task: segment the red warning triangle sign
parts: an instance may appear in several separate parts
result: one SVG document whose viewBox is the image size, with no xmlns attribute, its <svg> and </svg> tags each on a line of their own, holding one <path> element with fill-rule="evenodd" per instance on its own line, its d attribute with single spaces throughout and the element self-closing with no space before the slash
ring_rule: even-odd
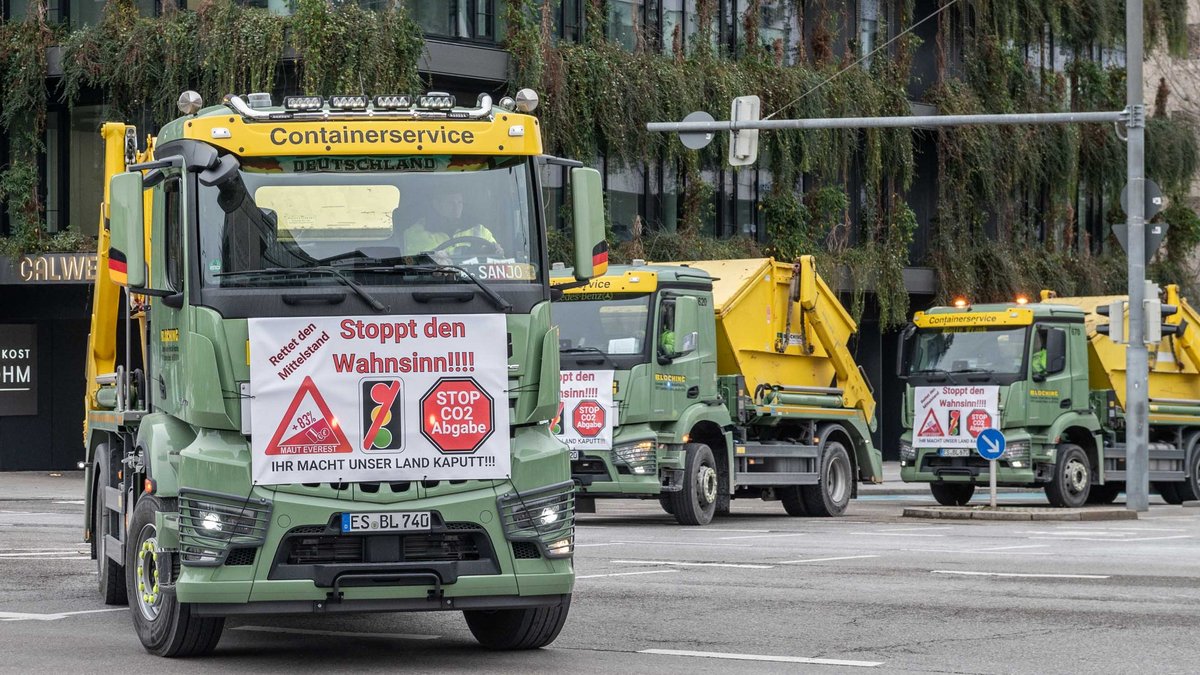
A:
<svg viewBox="0 0 1200 675">
<path fill-rule="evenodd" d="M 296 393 L 266 449 L 265 454 L 271 455 L 351 453 L 353 450 L 339 424 L 310 376 L 306 376 Z"/>
<path fill-rule="evenodd" d="M 934 436 L 939 437 L 945 435 L 942 427 L 938 421 L 934 411 L 930 409 L 918 433 L 919 436 Z"/>
</svg>

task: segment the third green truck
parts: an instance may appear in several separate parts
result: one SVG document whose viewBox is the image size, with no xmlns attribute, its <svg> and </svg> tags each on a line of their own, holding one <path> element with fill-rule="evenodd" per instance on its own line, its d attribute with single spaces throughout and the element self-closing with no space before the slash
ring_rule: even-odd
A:
<svg viewBox="0 0 1200 675">
<path fill-rule="evenodd" d="M 578 509 L 594 508 L 596 498 L 655 499 L 683 525 L 702 525 L 729 508 L 731 498 L 750 497 L 780 501 L 789 515 L 833 516 L 843 514 L 859 483 L 882 481 L 881 456 L 870 436 L 875 428 L 875 399 L 848 346 L 858 327 L 807 256 L 792 263 L 761 259 L 611 266 L 606 274 L 582 285 L 566 268 L 553 272 L 553 318 L 560 331 L 562 402 L 555 430 L 570 448 Z"/>
</svg>

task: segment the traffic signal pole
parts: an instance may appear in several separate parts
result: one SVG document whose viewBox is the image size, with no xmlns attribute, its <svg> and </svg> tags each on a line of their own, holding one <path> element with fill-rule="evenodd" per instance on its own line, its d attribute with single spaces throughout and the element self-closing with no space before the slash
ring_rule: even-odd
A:
<svg viewBox="0 0 1200 675">
<path fill-rule="evenodd" d="M 1128 216 L 1128 263 L 1129 331 L 1126 355 L 1126 483 L 1127 509 L 1138 511 L 1148 511 L 1148 357 L 1144 341 L 1145 259 L 1145 189 L 1144 156 L 1145 109 L 1143 101 L 1143 0 L 1126 0 L 1127 108 L 1121 111 L 1003 114 L 786 119 L 735 119 L 718 121 L 703 113 L 692 113 L 703 120 L 679 122 L 651 122 L 646 125 L 647 131 L 679 133 L 687 138 L 689 148 L 698 149 L 710 142 L 713 132 L 730 132 L 736 136 L 741 130 L 820 130 L 862 128 L 935 128 L 956 126 L 1062 124 L 1123 122 L 1127 126 Z"/>
<path fill-rule="evenodd" d="M 1127 121 L 1128 243 L 1128 341 L 1126 355 L 1126 400 L 1125 404 L 1126 438 L 1126 509 L 1143 512 L 1149 509 L 1148 452 L 1148 357 L 1145 341 L 1145 215 L 1144 188 L 1145 113 L 1143 83 L 1143 0 L 1126 0 Z"/>
</svg>

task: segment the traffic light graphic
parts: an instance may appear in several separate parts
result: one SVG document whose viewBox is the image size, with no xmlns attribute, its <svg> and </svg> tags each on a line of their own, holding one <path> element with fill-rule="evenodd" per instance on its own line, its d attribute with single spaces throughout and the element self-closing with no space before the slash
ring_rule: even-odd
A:
<svg viewBox="0 0 1200 675">
<path fill-rule="evenodd" d="M 950 410 L 948 413 L 948 436 L 956 437 L 960 435 L 961 423 L 961 410 Z"/>
<path fill-rule="evenodd" d="M 362 449 L 368 452 L 391 451 L 399 451 L 403 449 L 402 419 L 402 382 L 397 379 L 366 379 L 360 383 L 363 434 Z"/>
</svg>

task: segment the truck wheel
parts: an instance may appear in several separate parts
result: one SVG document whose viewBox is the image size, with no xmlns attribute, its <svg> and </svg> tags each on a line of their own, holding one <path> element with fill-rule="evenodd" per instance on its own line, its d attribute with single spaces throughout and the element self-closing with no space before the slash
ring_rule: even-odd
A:
<svg viewBox="0 0 1200 675">
<path fill-rule="evenodd" d="M 155 513 L 175 511 L 177 507 L 174 499 L 162 499 L 153 495 L 143 495 L 135 506 L 129 526 L 130 535 L 126 555 L 126 582 L 135 630 L 145 649 L 152 654 L 165 657 L 183 657 L 207 654 L 215 648 L 220 639 L 225 617 L 197 617 L 192 614 L 191 605 L 179 602 L 173 592 L 159 587 L 159 580 L 171 573 L 170 554 L 158 552 Z"/>
<path fill-rule="evenodd" d="M 1058 458 L 1051 481 L 1045 485 L 1045 492 L 1051 505 L 1057 507 L 1077 508 L 1085 505 L 1091 486 L 1091 469 L 1089 460 L 1082 448 L 1074 444 L 1063 444 L 1058 447 Z"/>
<path fill-rule="evenodd" d="M 97 447 L 97 455 L 100 459 L 96 467 L 96 475 L 95 490 L 93 494 L 93 524 L 92 531 L 93 549 L 96 555 L 99 593 L 105 605 L 125 605 L 127 600 L 124 568 L 108 557 L 105 535 L 111 534 L 111 513 L 104 505 L 104 487 L 113 487 L 111 480 L 108 444 L 102 444 Z"/>
<path fill-rule="evenodd" d="M 808 515 L 807 510 L 800 486 L 792 486 L 777 489 L 776 491 L 787 514 L 794 517 L 803 517 Z"/>
<path fill-rule="evenodd" d="M 1185 468 L 1185 477 L 1183 483 L 1176 483 L 1176 491 L 1182 502 L 1189 501 L 1200 500 L 1200 447 L 1196 447 L 1196 443 L 1193 441 L 1191 456 Z"/>
<path fill-rule="evenodd" d="M 1167 482 L 1155 482 L 1152 486 L 1168 505 L 1180 505 L 1185 501 L 1183 497 L 1180 493 L 1183 483 Z"/>
<path fill-rule="evenodd" d="M 677 492 L 671 493 L 672 505 L 672 513 L 680 525 L 707 525 L 712 519 L 715 509 L 718 493 L 718 475 L 713 454 L 708 445 L 697 443 L 691 443 L 684 446 L 686 454 L 683 489 Z"/>
<path fill-rule="evenodd" d="M 936 482 L 930 484 L 931 494 L 939 504 L 945 506 L 964 506 L 969 502 L 975 491 L 976 486 L 972 483 L 952 483 Z"/>
<path fill-rule="evenodd" d="M 825 446 L 821 457 L 819 481 L 817 485 L 800 486 L 800 492 L 809 515 L 820 517 L 842 516 L 848 504 L 853 490 L 853 473 L 849 456 L 844 446 L 838 441 L 828 441 Z"/>
<path fill-rule="evenodd" d="M 570 605 L 569 594 L 560 606 L 552 607 L 539 607 L 504 610 L 464 610 L 464 617 L 472 634 L 483 647 L 496 650 L 514 650 L 537 649 L 552 643 L 560 632 L 566 620 Z"/>
<path fill-rule="evenodd" d="M 1087 499 L 1087 504 L 1105 505 L 1112 504 L 1116 499 L 1122 489 L 1121 483 L 1106 483 L 1105 484 L 1092 486 Z"/>
<path fill-rule="evenodd" d="M 665 493 L 659 496 L 658 500 L 665 513 L 672 515 L 674 515 L 671 493 Z"/>
</svg>

